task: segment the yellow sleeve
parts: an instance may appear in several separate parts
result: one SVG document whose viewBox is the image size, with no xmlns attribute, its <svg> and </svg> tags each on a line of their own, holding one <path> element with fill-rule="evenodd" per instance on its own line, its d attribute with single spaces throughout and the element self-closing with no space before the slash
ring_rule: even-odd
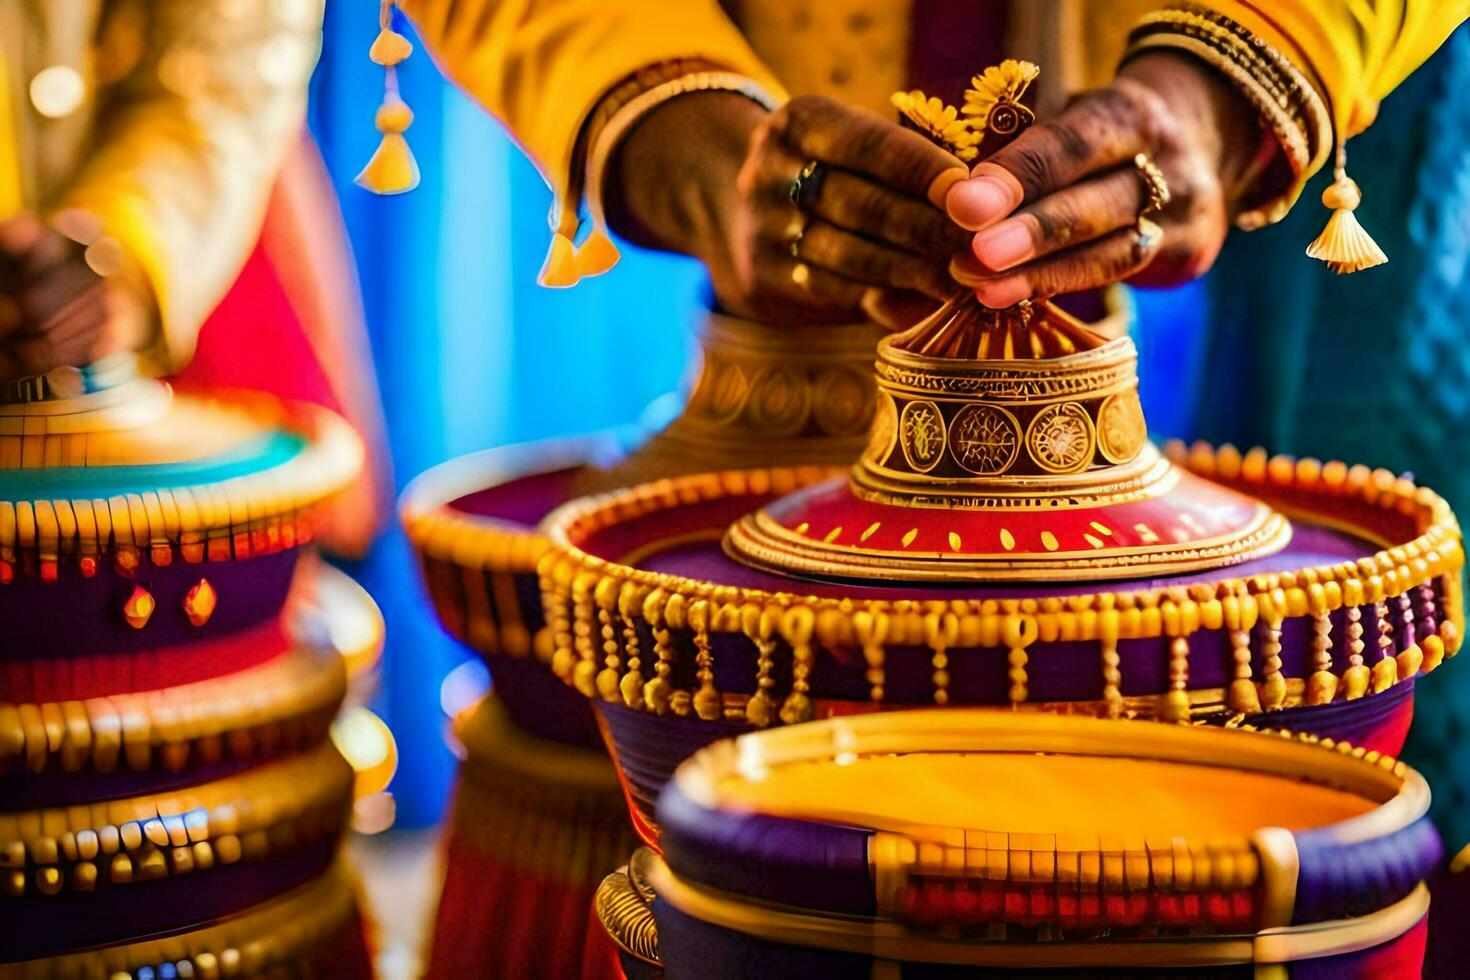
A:
<svg viewBox="0 0 1470 980">
<path fill-rule="evenodd" d="M 1287 56 L 1317 84 L 1329 104 L 1336 139 L 1340 142 L 1366 129 L 1375 118 L 1380 101 L 1435 52 L 1457 26 L 1470 17 L 1470 0 L 1202 0 L 1200 5 L 1235 20 Z"/>
<path fill-rule="evenodd" d="M 443 72 L 503 123 L 537 167 L 556 197 L 553 227 L 562 230 L 575 220 L 573 158 L 583 124 L 604 96 L 639 69 L 678 59 L 700 59 L 747 78 L 774 100 L 784 98 L 779 84 L 714 0 L 399 0 L 399 7 L 414 21 L 421 39 Z"/>
<path fill-rule="evenodd" d="M 143 57 L 128 75 L 103 93 L 102 123 L 85 164 L 52 207 L 78 207 L 99 217 L 105 232 L 118 240 L 137 263 L 157 305 L 160 328 L 153 346 L 143 354 L 150 368 L 164 373 L 179 367 L 192 356 L 200 326 L 238 274 L 257 239 L 270 191 L 282 158 L 304 124 L 307 82 L 320 49 L 322 0 L 301 0 L 252 6 L 245 16 L 205 0 L 157 0 L 151 4 Z"/>
</svg>

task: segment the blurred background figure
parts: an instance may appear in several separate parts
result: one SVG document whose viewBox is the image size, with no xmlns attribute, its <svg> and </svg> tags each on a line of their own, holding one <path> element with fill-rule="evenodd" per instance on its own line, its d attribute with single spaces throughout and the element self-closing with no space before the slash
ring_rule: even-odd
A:
<svg viewBox="0 0 1470 980">
<path fill-rule="evenodd" d="M 315 147 L 305 133 L 306 86 L 320 47 L 320 0 L 200 3 L 111 1 L 0 4 L 0 380 L 49 377 L 48 385 L 79 383 L 69 368 L 137 360 L 146 373 L 174 376 L 180 384 L 253 388 L 325 405 L 346 415 L 371 446 L 382 442 L 381 414 L 341 219 Z M 389 485 L 385 456 L 378 452 L 375 467 L 337 512 L 327 540 L 348 554 L 363 555 L 381 521 Z"/>
</svg>

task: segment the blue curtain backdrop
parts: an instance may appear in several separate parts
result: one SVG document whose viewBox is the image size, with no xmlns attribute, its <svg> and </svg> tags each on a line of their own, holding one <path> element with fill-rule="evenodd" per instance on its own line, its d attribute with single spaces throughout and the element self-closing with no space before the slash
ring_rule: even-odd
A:
<svg viewBox="0 0 1470 980">
<path fill-rule="evenodd" d="M 441 77 L 421 49 L 400 70 L 400 86 L 416 117 L 408 136 L 424 174 L 418 190 L 395 198 L 376 198 L 351 183 L 378 143 L 371 119 L 381 94 L 382 72 L 365 57 L 377 29 L 375 2 L 335 0 L 328 2 L 324 49 L 313 82 L 310 123 L 336 183 L 355 255 L 388 424 L 390 447 L 399 489 L 422 470 L 454 456 L 491 446 L 632 422 L 650 400 L 677 387 L 687 355 L 689 328 L 701 287 L 698 268 L 688 261 L 654 255 L 629 255 L 613 274 L 569 290 L 548 290 L 533 285 L 548 239 L 549 192 L 536 172 L 493 121 Z M 388 626 L 380 709 L 399 741 L 401 763 L 393 788 L 399 804 L 399 826 L 420 826 L 438 819 L 454 766 L 444 744 L 438 685 L 466 655 L 440 632 L 427 607 L 406 542 L 396 525 L 365 562 L 350 569 L 381 603 Z"/>
<path fill-rule="evenodd" d="M 626 249 L 615 272 L 567 291 L 543 289 L 533 284 L 548 241 L 549 191 L 532 166 L 496 124 L 440 75 L 421 49 L 400 68 L 400 89 L 416 115 L 408 136 L 424 176 L 419 189 L 400 197 L 376 198 L 351 183 L 379 140 L 371 122 L 381 94 L 382 72 L 365 57 L 377 29 L 376 4 L 358 0 L 328 2 L 324 49 L 313 81 L 310 123 L 335 180 L 356 259 L 385 409 L 398 487 L 437 462 L 481 448 L 633 422 L 649 401 L 678 387 L 704 283 L 694 262 Z M 405 539 L 395 525 L 366 561 L 349 569 L 378 598 L 388 627 L 379 710 L 395 732 L 402 762 L 393 785 L 401 826 L 424 826 L 438 819 L 454 768 L 445 745 L 438 690 L 445 675 L 467 655 L 440 632 L 427 607 Z M 1187 341 L 1199 319 L 1200 289 L 1136 293 L 1145 399 L 1155 433 L 1187 432 L 1186 398 L 1194 372 Z"/>
</svg>

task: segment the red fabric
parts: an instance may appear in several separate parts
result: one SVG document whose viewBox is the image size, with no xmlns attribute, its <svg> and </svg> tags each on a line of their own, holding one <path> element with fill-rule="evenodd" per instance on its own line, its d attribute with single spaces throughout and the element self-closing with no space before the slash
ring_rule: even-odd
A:
<svg viewBox="0 0 1470 980">
<path fill-rule="evenodd" d="M 177 379 L 186 387 L 248 388 L 267 392 L 283 399 L 313 402 L 340 412 L 341 407 L 303 330 L 302 324 L 262 244 L 257 244 L 227 295 L 202 328 L 195 357 Z"/>
<path fill-rule="evenodd" d="M 99 654 L 86 656 L 0 660 L 0 687 L 8 700 L 18 703 L 57 702 L 159 690 L 228 675 L 273 660 L 291 647 L 282 622 L 278 619 L 215 640 L 176 645 L 158 651 L 135 654 Z"/>
<path fill-rule="evenodd" d="M 265 216 L 260 237 L 235 282 L 202 327 L 194 357 L 173 379 L 183 387 L 251 389 L 324 406 L 345 417 L 363 440 L 369 456 L 365 477 L 348 488 L 330 515 L 321 539 L 328 548 L 356 557 L 366 550 L 391 505 L 392 479 L 387 460 L 384 425 L 356 281 L 342 219 L 329 178 L 314 144 L 305 135 L 283 162 Z"/>
<path fill-rule="evenodd" d="M 596 884 L 575 884 L 504 865 L 451 835 L 446 845 L 446 876 L 436 919 L 428 977 L 444 979 L 471 977 L 528 980 L 622 980 L 615 948 L 591 910 Z"/>
<path fill-rule="evenodd" d="M 1398 938 L 1363 952 L 1342 957 L 1341 970 L 1328 970 L 1340 978 L 1360 978 L 1364 980 L 1404 980 L 1423 976 L 1429 920 L 1427 916 Z"/>
</svg>

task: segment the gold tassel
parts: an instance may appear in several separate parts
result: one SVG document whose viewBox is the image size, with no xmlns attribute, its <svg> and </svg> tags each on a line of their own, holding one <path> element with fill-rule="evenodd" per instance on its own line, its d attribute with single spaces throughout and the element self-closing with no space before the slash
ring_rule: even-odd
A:
<svg viewBox="0 0 1470 980">
<path fill-rule="evenodd" d="M 404 193 L 413 189 L 418 185 L 420 177 L 419 169 L 405 138 L 401 134 L 391 133 L 384 135 L 377 149 L 367 164 L 354 180 L 357 185 L 375 194 L 390 195 Z"/>
<path fill-rule="evenodd" d="M 385 95 L 375 117 L 375 126 L 383 137 L 373 155 L 354 181 L 358 186 L 378 195 L 392 195 L 404 193 L 415 188 L 420 180 L 419 168 L 403 134 L 412 125 L 413 113 L 398 95 L 396 66 L 408 57 L 412 50 L 411 42 L 391 29 L 393 0 L 382 0 L 380 7 L 380 32 L 369 51 L 370 59 L 385 68 Z"/>
<path fill-rule="evenodd" d="M 552 244 L 538 278 L 538 283 L 543 286 L 555 288 L 568 287 L 576 284 L 579 278 L 574 247 L 570 237 L 560 231 L 553 235 Z"/>
<path fill-rule="evenodd" d="M 577 277 L 590 277 L 600 275 L 610 270 L 618 261 L 620 257 L 619 250 L 604 230 L 595 226 L 583 244 L 575 249 L 574 258 L 574 272 Z"/>
<path fill-rule="evenodd" d="M 1386 263 L 1388 259 L 1386 255 L 1361 225 L 1353 213 L 1361 202 L 1361 192 L 1358 185 L 1338 166 L 1336 181 L 1323 192 L 1322 203 L 1334 212 L 1320 236 L 1306 249 L 1308 257 L 1324 261 L 1331 270 L 1338 274 L 1348 274 Z"/>
</svg>

